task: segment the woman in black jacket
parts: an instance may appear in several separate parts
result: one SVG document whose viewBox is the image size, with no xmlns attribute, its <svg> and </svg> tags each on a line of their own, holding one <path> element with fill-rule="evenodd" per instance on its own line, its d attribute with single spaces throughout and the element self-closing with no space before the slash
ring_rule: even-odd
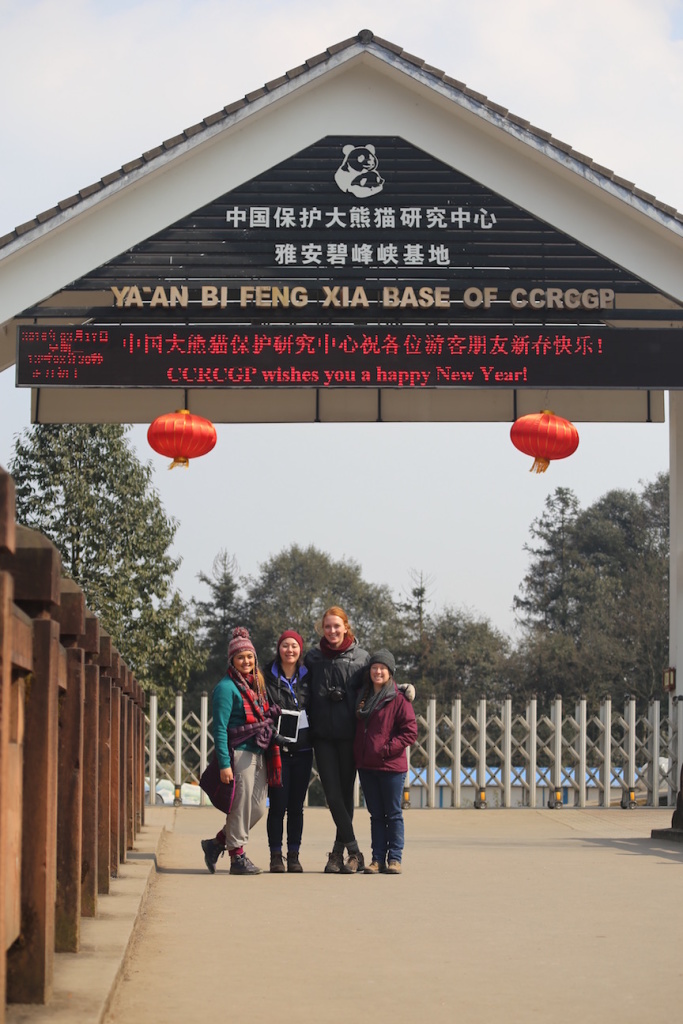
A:
<svg viewBox="0 0 683 1024">
<path fill-rule="evenodd" d="M 282 763 L 282 786 L 269 788 L 269 809 L 267 821 L 267 831 L 270 850 L 270 872 L 284 873 L 283 844 L 284 820 L 287 816 L 287 871 L 298 873 L 303 871 L 299 858 L 303 827 L 303 809 L 312 769 L 313 753 L 307 714 L 309 701 L 309 673 L 303 662 L 303 639 L 295 630 L 285 630 L 278 640 L 276 657 L 265 669 L 265 681 L 269 701 L 292 715 L 283 715 L 283 720 L 295 727 L 286 735 L 296 734 L 296 739 L 288 743 L 285 735 L 279 740 Z"/>
<path fill-rule="evenodd" d="M 326 873 L 355 873 L 364 869 L 364 860 L 353 830 L 353 795 L 356 772 L 353 750 L 356 722 L 355 716 L 356 698 L 364 670 L 370 655 L 359 646 L 352 632 L 347 615 L 342 608 L 333 605 L 324 612 L 322 623 L 323 635 L 318 646 L 308 652 L 304 661 L 309 673 L 310 698 L 309 713 L 317 768 L 328 805 L 336 826 L 336 838 L 325 869 Z M 345 863 L 343 857 L 345 848 L 349 853 Z"/>
</svg>

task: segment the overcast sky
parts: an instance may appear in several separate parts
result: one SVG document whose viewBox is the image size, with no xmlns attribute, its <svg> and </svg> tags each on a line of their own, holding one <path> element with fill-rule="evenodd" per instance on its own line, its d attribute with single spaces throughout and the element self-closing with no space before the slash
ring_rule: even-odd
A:
<svg viewBox="0 0 683 1024">
<path fill-rule="evenodd" d="M 683 2 L 679 0 L 435 0 L 377 0 L 336 5 L 285 0 L 0 0 L 0 235 L 315 54 L 365 28 L 420 57 L 678 209 L 683 209 Z M 579 452 L 540 475 L 528 473 L 529 460 L 511 447 L 508 424 L 483 424 L 220 426 L 217 450 L 185 471 L 166 469 L 167 462 L 149 451 L 143 427 L 135 427 L 133 437 L 141 458 L 153 460 L 155 485 L 168 512 L 180 519 L 176 548 L 184 559 L 177 583 L 186 597 L 204 594 L 196 579 L 222 547 L 235 555 L 243 572 L 253 573 L 268 556 L 295 542 L 359 561 L 368 581 L 389 584 L 398 596 L 411 588 L 411 571 L 430 577 L 432 606 L 464 607 L 509 633 L 513 628 L 512 602 L 525 572 L 530 525 L 556 486 L 571 487 L 584 507 L 612 488 L 638 489 L 668 467 L 668 425 L 580 425 Z M 0 374 L 0 464 L 7 466 L 15 433 L 30 423 L 29 391 L 14 389 L 14 370 Z"/>
</svg>

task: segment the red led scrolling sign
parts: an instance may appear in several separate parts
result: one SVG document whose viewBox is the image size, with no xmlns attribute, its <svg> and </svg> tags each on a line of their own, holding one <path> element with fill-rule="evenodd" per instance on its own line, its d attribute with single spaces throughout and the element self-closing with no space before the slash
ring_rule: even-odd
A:
<svg viewBox="0 0 683 1024">
<path fill-rule="evenodd" d="M 606 328 L 512 327 L 504 329 L 478 325 L 439 325 L 304 327 L 300 325 L 245 327 L 218 325 L 149 324 L 140 326 L 81 327 L 48 325 L 18 327 L 17 387 L 239 387 L 394 387 L 423 388 L 444 387 L 683 388 L 683 346 L 674 331 Z"/>
</svg>

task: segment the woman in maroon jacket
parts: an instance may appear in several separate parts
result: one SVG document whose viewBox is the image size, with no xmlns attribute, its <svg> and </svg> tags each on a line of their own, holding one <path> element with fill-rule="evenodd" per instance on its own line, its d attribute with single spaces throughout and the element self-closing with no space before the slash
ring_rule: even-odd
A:
<svg viewBox="0 0 683 1024">
<path fill-rule="evenodd" d="M 404 843 L 404 823 L 402 811 L 403 784 L 407 768 L 406 748 L 417 740 L 417 724 L 412 706 L 398 689 L 394 681 L 395 660 L 390 651 L 383 649 L 372 655 L 368 664 L 367 676 L 361 689 L 356 711 L 357 722 L 354 749 L 355 759 L 365 800 L 371 819 L 372 862 L 363 869 L 370 874 L 382 872 L 397 874 L 401 872 Z"/>
</svg>

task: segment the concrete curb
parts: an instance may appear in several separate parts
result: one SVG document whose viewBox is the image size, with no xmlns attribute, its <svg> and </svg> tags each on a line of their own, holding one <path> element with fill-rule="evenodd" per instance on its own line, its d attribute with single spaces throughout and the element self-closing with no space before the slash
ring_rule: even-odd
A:
<svg viewBox="0 0 683 1024">
<path fill-rule="evenodd" d="M 668 828 L 666 829 L 656 829 L 651 831 L 651 838 L 672 842 L 683 843 L 683 829 Z"/>
<path fill-rule="evenodd" d="M 134 849 L 128 852 L 126 864 L 119 865 L 119 876 L 111 880 L 110 894 L 98 896 L 98 909 L 96 918 L 81 918 L 81 948 L 77 954 L 63 953 L 55 954 L 54 980 L 52 997 L 46 1005 L 8 1004 L 5 1024 L 103 1024 L 123 968 L 136 926 L 157 871 L 157 859 L 168 828 L 173 829 L 175 810 L 145 807 L 146 822 L 136 840 Z"/>
</svg>

